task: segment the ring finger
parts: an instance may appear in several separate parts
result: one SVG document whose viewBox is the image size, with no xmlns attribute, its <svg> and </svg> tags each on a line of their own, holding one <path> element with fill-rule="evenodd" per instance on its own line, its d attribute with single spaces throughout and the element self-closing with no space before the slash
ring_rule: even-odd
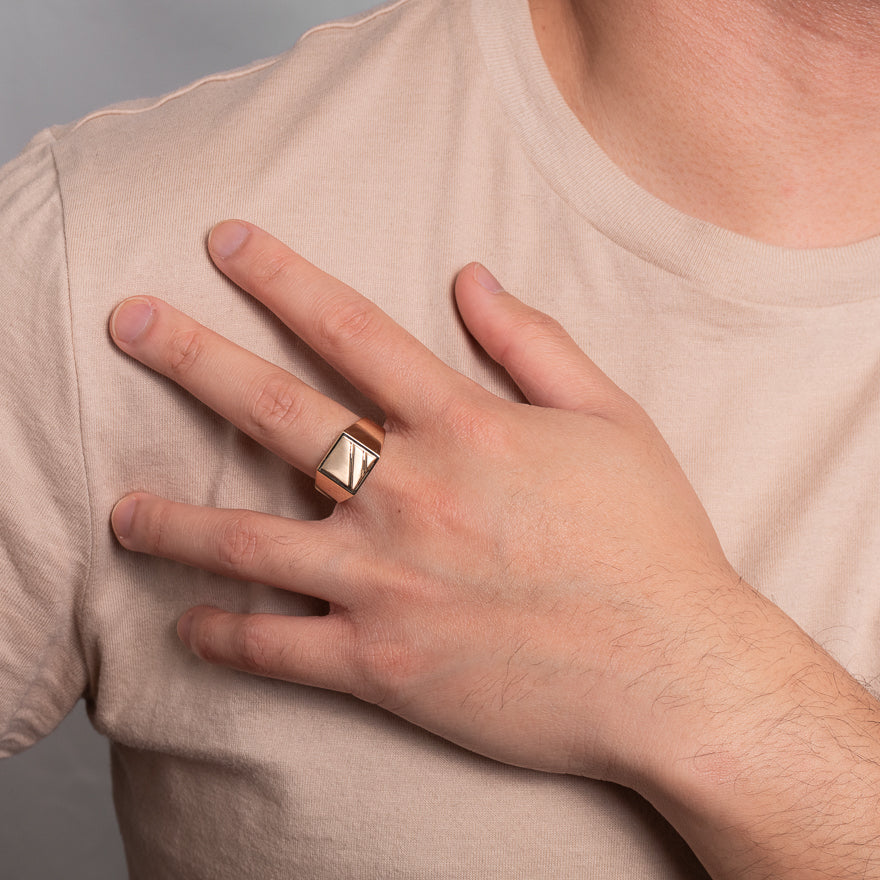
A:
<svg viewBox="0 0 880 880">
<path fill-rule="evenodd" d="M 117 306 L 110 318 L 110 332 L 118 346 L 140 362 L 173 380 L 261 444 L 304 473 L 313 474 L 319 462 L 339 433 L 358 418 L 345 407 L 330 399 L 289 373 L 231 342 L 160 300 L 150 297 L 133 297 Z"/>
</svg>

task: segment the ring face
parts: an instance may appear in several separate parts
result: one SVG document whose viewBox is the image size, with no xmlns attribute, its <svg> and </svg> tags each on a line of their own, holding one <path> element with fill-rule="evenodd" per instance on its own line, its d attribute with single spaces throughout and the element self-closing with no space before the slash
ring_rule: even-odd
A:
<svg viewBox="0 0 880 880">
<path fill-rule="evenodd" d="M 368 420 L 362 419 L 342 433 L 320 463 L 316 472 L 316 489 L 337 501 L 344 501 L 356 494 L 379 459 L 384 430 Z"/>
</svg>

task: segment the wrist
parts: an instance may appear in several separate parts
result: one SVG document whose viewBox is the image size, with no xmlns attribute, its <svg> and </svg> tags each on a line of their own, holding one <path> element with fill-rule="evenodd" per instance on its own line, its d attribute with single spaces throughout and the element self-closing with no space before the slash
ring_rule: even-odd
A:
<svg viewBox="0 0 880 880">
<path fill-rule="evenodd" d="M 689 704 L 662 712 L 663 730 L 633 785 L 678 829 L 715 879 L 865 877 L 867 868 L 880 863 L 880 705 L 777 607 L 755 595 L 762 614 L 752 617 L 752 629 L 733 628 L 716 649 L 701 658 L 705 668 Z"/>
</svg>

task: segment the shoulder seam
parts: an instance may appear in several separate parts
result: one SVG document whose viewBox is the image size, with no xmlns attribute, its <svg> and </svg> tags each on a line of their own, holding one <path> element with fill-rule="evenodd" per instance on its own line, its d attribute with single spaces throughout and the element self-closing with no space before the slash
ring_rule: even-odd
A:
<svg viewBox="0 0 880 880">
<path fill-rule="evenodd" d="M 113 116 L 132 116 L 152 111 L 207 84 L 229 81 L 262 71 L 278 63 L 280 56 L 275 56 L 262 62 L 256 62 L 243 68 L 225 72 L 207 75 L 161 97 L 150 104 L 136 108 L 110 107 L 94 111 L 79 120 L 68 130 L 71 134 L 87 123 L 97 119 Z M 353 29 L 391 12 L 411 0 L 396 0 L 396 2 L 380 7 L 359 17 L 328 22 L 318 25 L 305 32 L 296 42 L 299 43 L 315 34 L 336 29 Z"/>
<path fill-rule="evenodd" d="M 151 104 L 137 108 L 115 107 L 110 107 L 95 111 L 78 120 L 70 130 L 71 134 L 90 121 L 109 116 L 122 116 L 137 115 L 154 110 L 173 100 L 197 89 L 206 84 L 217 82 L 229 81 L 267 69 L 278 62 L 278 58 L 274 57 L 237 70 L 208 75 L 159 98 Z"/>
<path fill-rule="evenodd" d="M 411 1 L 409 0 L 396 0 L 396 2 L 386 4 L 359 16 L 355 16 L 336 21 L 332 21 L 317 25 L 304 33 L 299 40 L 304 40 L 317 33 L 338 29 L 353 29 L 394 11 L 399 7 Z"/>
</svg>

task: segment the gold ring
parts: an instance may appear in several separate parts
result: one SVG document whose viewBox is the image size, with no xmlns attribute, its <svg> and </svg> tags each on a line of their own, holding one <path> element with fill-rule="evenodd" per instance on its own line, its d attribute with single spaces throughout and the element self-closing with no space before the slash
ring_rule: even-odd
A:
<svg viewBox="0 0 880 880">
<path fill-rule="evenodd" d="M 337 439 L 316 469 L 315 483 L 316 489 L 321 493 L 337 502 L 345 501 L 354 496 L 362 485 L 380 457 L 385 435 L 384 429 L 369 419 L 363 418 L 345 430 Z"/>
</svg>

